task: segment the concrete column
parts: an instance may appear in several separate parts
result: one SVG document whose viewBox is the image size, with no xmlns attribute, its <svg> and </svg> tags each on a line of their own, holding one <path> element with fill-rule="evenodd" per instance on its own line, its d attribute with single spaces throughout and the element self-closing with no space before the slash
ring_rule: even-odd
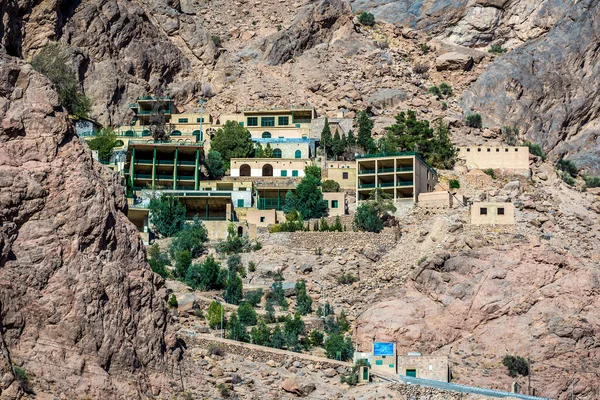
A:
<svg viewBox="0 0 600 400">
<path fill-rule="evenodd" d="M 130 177 L 131 187 L 133 191 L 134 183 L 134 176 L 135 152 L 135 147 L 132 147 L 132 150 L 130 162 Z"/>
<path fill-rule="evenodd" d="M 178 148 L 176 148 L 175 151 L 174 163 L 173 176 L 173 190 L 176 190 L 177 188 L 177 177 L 178 159 Z"/>
<path fill-rule="evenodd" d="M 195 190 L 199 190 L 199 170 L 200 164 L 199 166 L 200 158 L 200 150 L 198 149 L 196 150 L 195 169 L 195 176 L 194 174 L 195 180 Z"/>
<path fill-rule="evenodd" d="M 413 203 L 415 203 L 416 202 L 418 193 L 417 192 L 417 171 L 416 167 L 417 163 L 416 160 L 416 156 L 413 156 L 413 171 L 412 175 L 413 185 Z"/>
<path fill-rule="evenodd" d="M 397 163 L 398 159 L 396 157 L 394 160 L 394 198 L 393 198 L 395 203 L 397 199 L 397 170 L 398 168 Z"/>
<path fill-rule="evenodd" d="M 227 203 L 226 206 L 226 219 L 227 221 L 231 221 L 232 213 L 232 205 L 231 203 Z"/>
<path fill-rule="evenodd" d="M 157 152 L 156 147 L 154 147 L 153 154 L 152 173 L 152 188 L 154 189 L 156 185 L 156 164 Z"/>
</svg>

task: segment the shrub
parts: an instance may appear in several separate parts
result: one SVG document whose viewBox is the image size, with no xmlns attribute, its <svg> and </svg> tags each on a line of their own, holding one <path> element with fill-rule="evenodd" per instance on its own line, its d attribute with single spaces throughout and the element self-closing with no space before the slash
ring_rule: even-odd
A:
<svg viewBox="0 0 600 400">
<path fill-rule="evenodd" d="M 241 279 L 237 273 L 232 273 L 227 281 L 223 297 L 227 303 L 232 304 L 239 304 L 243 297 L 243 285 Z"/>
<path fill-rule="evenodd" d="M 562 158 L 557 161 L 556 166 L 558 169 L 568 174 L 573 178 L 577 177 L 578 173 L 578 169 L 574 162 L 563 158 Z"/>
<path fill-rule="evenodd" d="M 218 36 L 217 35 L 213 35 L 211 38 L 211 39 L 215 45 L 215 46 L 220 47 L 222 44 L 222 39 Z"/>
<path fill-rule="evenodd" d="M 228 227 L 228 234 L 226 239 L 218 241 L 215 245 L 215 250 L 220 253 L 231 254 L 235 254 L 245 252 L 249 252 L 252 247 L 247 235 L 240 237 L 236 232 L 236 228 L 234 223 L 230 223 Z"/>
<path fill-rule="evenodd" d="M 362 203 L 357 209 L 353 220 L 353 224 L 355 228 L 362 231 L 379 233 L 383 230 L 384 226 L 382 219 L 379 217 L 373 204 L 369 203 Z"/>
<path fill-rule="evenodd" d="M 504 126 L 502 129 L 502 134 L 507 144 L 511 146 L 515 146 L 518 142 L 519 130 L 517 127 Z"/>
<path fill-rule="evenodd" d="M 216 329 L 220 326 L 223 313 L 224 312 L 223 307 L 220 303 L 216 301 L 212 301 L 208 309 L 206 316 L 207 321 L 211 329 Z"/>
<path fill-rule="evenodd" d="M 169 250 L 172 257 L 178 252 L 184 251 L 188 251 L 194 258 L 199 256 L 204 249 L 204 245 L 208 240 L 208 233 L 202 221 L 195 215 L 191 224 L 184 224 L 181 230 L 175 234 L 170 246 L 169 245 Z"/>
<path fill-rule="evenodd" d="M 360 24 L 371 27 L 375 24 L 375 19 L 374 15 L 368 12 L 363 12 L 358 16 L 358 20 Z"/>
<path fill-rule="evenodd" d="M 254 307 L 255 307 L 261 302 L 263 295 L 263 290 L 264 289 L 260 288 L 255 290 L 247 292 L 246 297 L 246 301 L 252 305 Z"/>
<path fill-rule="evenodd" d="M 271 331 L 269 327 L 268 327 L 263 319 L 259 319 L 257 326 L 252 328 L 250 335 L 250 342 L 257 345 L 268 346 L 270 345 L 270 341 Z"/>
<path fill-rule="evenodd" d="M 313 346 L 320 346 L 323 344 L 324 336 L 323 332 L 313 329 L 310 333 L 310 341 Z"/>
<path fill-rule="evenodd" d="M 272 301 L 267 301 L 267 303 L 265 307 L 265 318 L 267 323 L 272 323 L 276 321 L 275 314 L 275 312 Z"/>
<path fill-rule="evenodd" d="M 429 64 L 425 63 L 418 63 L 413 67 L 413 71 L 418 74 L 421 75 L 426 74 L 429 70 Z"/>
<path fill-rule="evenodd" d="M 562 172 L 561 175 L 562 180 L 567 184 L 571 186 L 575 186 L 576 184 L 576 182 L 571 175 L 565 172 Z"/>
<path fill-rule="evenodd" d="M 189 251 L 186 250 L 176 253 L 175 258 L 175 277 L 183 279 L 184 277 L 185 279 L 192 262 L 192 257 Z"/>
<path fill-rule="evenodd" d="M 205 164 L 207 171 L 209 179 L 216 180 L 220 179 L 224 176 L 225 170 L 224 160 L 221 155 L 218 151 L 210 150 L 206 158 Z"/>
<path fill-rule="evenodd" d="M 225 352 L 223 348 L 219 346 L 214 344 L 210 344 L 207 349 L 207 352 L 209 356 L 224 356 Z"/>
<path fill-rule="evenodd" d="M 66 109 L 69 114 L 79 117 L 87 117 L 91 111 L 91 101 L 78 88 L 78 84 L 75 73 L 68 64 L 69 57 L 65 48 L 58 43 L 47 43 L 32 60 L 31 64 L 34 69 L 47 77 L 52 83 L 58 94 L 60 104 Z"/>
<path fill-rule="evenodd" d="M 341 383 L 346 383 L 351 386 L 355 386 L 358 382 L 360 367 L 365 366 L 370 366 L 367 359 L 358 359 L 352 368 L 350 374 L 346 375 L 341 375 L 340 378 Z"/>
<path fill-rule="evenodd" d="M 423 55 L 424 55 L 428 54 L 431 49 L 432 48 L 425 43 L 423 43 L 419 45 L 419 47 Z"/>
<path fill-rule="evenodd" d="M 487 51 L 490 53 L 497 54 L 501 54 L 507 51 L 507 49 L 502 47 L 500 44 L 492 44 L 489 50 Z"/>
<path fill-rule="evenodd" d="M 340 191 L 340 187 L 339 183 L 333 180 L 325 180 L 322 184 L 322 188 L 323 192 L 338 192 Z"/>
<path fill-rule="evenodd" d="M 171 308 L 177 308 L 178 306 L 178 302 L 176 296 L 173 294 L 172 294 L 169 299 L 167 305 Z"/>
<path fill-rule="evenodd" d="M 219 391 L 220 395 L 226 398 L 229 397 L 230 393 L 230 390 L 228 386 L 224 383 L 220 383 L 216 386 Z"/>
<path fill-rule="evenodd" d="M 481 171 L 485 173 L 485 174 L 489 176 L 493 179 L 495 179 L 496 178 L 494 169 L 490 168 L 487 168 L 489 169 L 485 169 Z"/>
<path fill-rule="evenodd" d="M 295 290 L 296 288 L 296 304 L 297 308 L 301 315 L 306 315 L 312 313 L 312 304 L 313 300 L 308 294 L 306 288 L 306 284 L 304 280 L 300 280 L 296 282 Z"/>
<path fill-rule="evenodd" d="M 443 112 L 444 111 L 448 109 L 448 105 L 447 102 L 443 101 L 441 102 L 442 108 Z"/>
<path fill-rule="evenodd" d="M 256 325 L 257 321 L 257 316 L 256 312 L 253 307 L 249 302 L 242 302 L 238 308 L 237 313 L 239 319 L 241 323 L 247 326 L 252 326 Z"/>
<path fill-rule="evenodd" d="M 320 304 L 315 313 L 318 317 L 322 317 L 324 318 L 328 316 L 333 314 L 333 310 L 332 306 L 328 303 L 325 303 L 323 307 L 322 308 Z"/>
<path fill-rule="evenodd" d="M 284 346 L 286 341 L 282 331 L 279 325 L 276 325 L 271 336 L 270 343 L 271 341 L 271 347 L 273 347 L 279 349 L 283 349 Z"/>
<path fill-rule="evenodd" d="M 88 145 L 91 150 L 98 150 L 98 157 L 100 161 L 108 162 L 111 158 L 113 153 L 113 149 L 118 143 L 117 136 L 112 128 L 104 128 L 96 134 L 94 138 L 88 142 Z"/>
<path fill-rule="evenodd" d="M 543 162 L 546 158 L 546 155 L 543 150 L 541 146 L 535 143 L 531 142 L 524 142 L 523 145 L 528 146 L 529 150 L 530 153 L 541 158 Z"/>
<path fill-rule="evenodd" d="M 417 260 L 417 266 L 421 265 L 426 259 L 427 261 L 427 256 L 423 256 Z"/>
<path fill-rule="evenodd" d="M 256 241 L 252 248 L 253 251 L 258 251 L 262 249 L 262 244 L 258 241 Z"/>
<path fill-rule="evenodd" d="M 230 315 L 229 320 L 227 324 L 227 333 L 228 339 L 244 342 L 249 342 L 249 336 L 245 324 L 242 323 L 235 312 L 232 312 Z"/>
<path fill-rule="evenodd" d="M 595 176 L 597 177 L 586 175 L 583 176 L 587 188 L 593 188 L 600 187 L 600 177 Z"/>
<path fill-rule="evenodd" d="M 466 124 L 468 127 L 477 128 L 482 128 L 482 119 L 480 114 L 476 113 L 475 114 L 471 114 L 466 117 Z"/>
<path fill-rule="evenodd" d="M 184 225 L 186 216 L 186 209 L 184 205 L 180 203 L 178 199 L 173 196 L 165 194 L 163 194 L 159 197 L 153 197 L 150 201 L 149 207 L 150 211 L 150 222 L 154 227 L 155 232 L 165 237 L 170 237 L 174 235 L 182 229 Z"/>
<path fill-rule="evenodd" d="M 449 185 L 450 189 L 460 189 L 460 183 L 458 179 L 450 179 L 449 181 Z"/>
<path fill-rule="evenodd" d="M 527 376 L 529 374 L 529 370 L 527 361 L 525 358 L 518 356 L 506 355 L 503 359 L 502 364 L 508 368 L 509 376 L 514 377 L 518 374 L 523 376 Z"/>
<path fill-rule="evenodd" d="M 148 262 L 153 272 L 158 273 L 161 277 L 166 278 L 170 276 L 169 272 L 166 266 L 171 264 L 167 255 L 167 254 L 161 252 L 159 247 L 157 243 L 154 243 L 150 248 L 148 255 L 149 257 Z"/>
<path fill-rule="evenodd" d="M 189 268 L 185 277 L 185 283 L 195 289 L 200 289 L 205 291 L 222 289 L 225 285 L 224 279 L 225 277 L 225 270 L 222 269 L 220 264 L 212 255 L 207 257 L 203 263 L 193 265 Z"/>
<path fill-rule="evenodd" d="M 31 386 L 31 374 L 24 368 L 13 364 L 13 369 L 16 379 L 19 383 L 22 389 L 27 393 L 33 394 L 33 390 Z"/>
<path fill-rule="evenodd" d="M 285 293 L 282 287 L 282 285 L 281 281 L 277 281 L 272 284 L 271 288 L 272 290 L 270 298 L 275 302 L 281 306 L 283 307 L 283 304 L 287 304 L 287 302 L 285 298 Z"/>
<path fill-rule="evenodd" d="M 440 84 L 439 89 L 440 91 L 444 96 L 449 97 L 453 95 L 453 90 L 452 86 L 445 82 L 444 82 Z"/>
<path fill-rule="evenodd" d="M 428 88 L 427 92 L 435 95 L 439 98 L 443 96 L 442 95 L 440 88 L 436 86 L 432 86 Z"/>
<path fill-rule="evenodd" d="M 248 268 L 249 272 L 255 272 L 257 267 L 257 266 L 256 262 L 252 261 L 250 261 L 248 265 Z"/>
<path fill-rule="evenodd" d="M 352 342 L 350 337 L 345 337 L 341 334 L 335 333 L 328 336 L 324 343 L 324 346 L 326 353 L 327 358 L 334 359 L 341 361 L 346 361 L 352 359 L 354 351 Z"/>
<path fill-rule="evenodd" d="M 350 273 L 344 273 L 337 278 L 337 282 L 340 284 L 351 284 L 359 280 L 353 275 Z"/>
</svg>

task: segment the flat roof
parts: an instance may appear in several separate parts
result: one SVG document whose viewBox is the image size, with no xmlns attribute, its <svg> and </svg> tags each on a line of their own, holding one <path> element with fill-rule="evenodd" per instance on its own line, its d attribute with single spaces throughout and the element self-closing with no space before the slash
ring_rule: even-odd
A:
<svg viewBox="0 0 600 400">
<path fill-rule="evenodd" d="M 415 157 L 419 159 L 424 165 L 434 173 L 438 175 L 437 171 L 431 166 L 416 152 L 393 152 L 389 153 L 368 154 L 356 155 L 356 161 L 363 160 L 385 158 L 410 157 Z"/>
</svg>

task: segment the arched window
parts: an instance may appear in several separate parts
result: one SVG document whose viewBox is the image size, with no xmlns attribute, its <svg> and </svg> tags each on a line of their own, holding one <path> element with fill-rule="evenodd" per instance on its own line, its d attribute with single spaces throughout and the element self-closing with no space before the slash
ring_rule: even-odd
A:
<svg viewBox="0 0 600 400">
<path fill-rule="evenodd" d="M 279 148 L 273 150 L 273 157 L 276 158 L 282 158 L 282 152 Z"/>
<path fill-rule="evenodd" d="M 150 130 L 146 129 L 145 128 L 142 132 L 142 137 L 152 136 L 151 135 L 151 134 Z"/>
<path fill-rule="evenodd" d="M 124 135 L 124 136 L 128 137 L 132 137 L 135 136 L 135 132 L 132 130 L 127 130 Z"/>
<path fill-rule="evenodd" d="M 173 130 L 175 131 L 172 131 L 170 135 L 173 136 L 180 136 L 182 135 L 181 131 L 177 130 Z"/>
<path fill-rule="evenodd" d="M 301 157 L 301 150 L 296 150 L 295 153 L 295 157 L 296 159 L 300 159 Z"/>
<path fill-rule="evenodd" d="M 195 136 L 197 141 L 200 141 L 200 130 L 194 130 L 192 133 L 193 136 Z"/>
<path fill-rule="evenodd" d="M 251 168 L 248 164 L 244 164 L 240 166 L 240 176 L 251 176 Z"/>
<path fill-rule="evenodd" d="M 241 226 L 240 225 L 237 229 L 237 233 L 239 237 L 242 237 L 243 235 L 243 227 Z"/>
<path fill-rule="evenodd" d="M 271 138 L 272 136 L 270 132 L 263 132 L 262 134 L 262 138 Z"/>
<path fill-rule="evenodd" d="M 272 165 L 269 164 L 265 164 L 262 169 L 262 176 L 273 176 L 273 169 Z"/>
</svg>

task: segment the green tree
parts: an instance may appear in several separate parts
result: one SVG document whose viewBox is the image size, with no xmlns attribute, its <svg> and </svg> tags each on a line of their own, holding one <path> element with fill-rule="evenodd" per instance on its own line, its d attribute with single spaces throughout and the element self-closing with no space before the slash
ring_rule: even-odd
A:
<svg viewBox="0 0 600 400">
<path fill-rule="evenodd" d="M 316 165 L 310 165 L 305 168 L 304 173 L 305 171 L 305 176 L 309 176 L 313 177 L 320 182 L 321 180 L 322 172 L 320 167 Z"/>
<path fill-rule="evenodd" d="M 355 138 L 353 130 L 349 130 L 347 135 L 346 136 L 346 144 L 347 148 L 350 148 L 356 146 L 356 138 Z"/>
<path fill-rule="evenodd" d="M 249 252 L 252 247 L 247 235 L 240 237 L 236 232 L 236 227 L 234 223 L 230 223 L 228 226 L 228 234 L 226 239 L 220 241 L 215 244 L 215 249 L 220 253 L 231 254 L 235 254 L 243 252 Z"/>
<path fill-rule="evenodd" d="M 171 308 L 177 308 L 178 306 L 178 302 L 176 297 L 175 294 L 172 294 L 169 299 L 167 303 L 167 305 Z"/>
<path fill-rule="evenodd" d="M 323 345 L 324 337 L 324 336 L 323 332 L 313 329 L 310 333 L 310 341 L 313 346 L 319 346 Z"/>
<path fill-rule="evenodd" d="M 193 219 L 191 224 L 184 224 L 181 230 L 176 233 L 169 247 L 169 251 L 172 257 L 178 252 L 186 250 L 189 251 L 193 258 L 200 256 L 204 249 L 204 245 L 208 240 L 208 234 L 206 228 L 197 215 Z"/>
<path fill-rule="evenodd" d="M 221 320 L 223 313 L 223 306 L 220 302 L 212 301 L 207 311 L 206 318 L 211 329 L 216 329 L 220 326 Z"/>
<path fill-rule="evenodd" d="M 350 330 L 351 326 L 344 311 L 343 309 L 337 319 L 337 323 L 340 328 L 341 332 L 346 332 Z"/>
<path fill-rule="evenodd" d="M 450 131 L 447 125 L 440 121 L 436 126 L 434 136 L 431 142 L 431 150 L 429 154 L 423 155 L 426 157 L 426 161 L 435 168 L 448 169 L 453 169 L 456 160 L 457 152 L 456 148 L 450 138 Z"/>
<path fill-rule="evenodd" d="M 359 23 L 366 26 L 373 26 L 375 23 L 375 18 L 373 14 L 368 12 L 363 11 L 360 15 L 359 13 L 358 19 Z"/>
<path fill-rule="evenodd" d="M 296 288 L 296 302 L 297 308 L 301 315 L 306 315 L 312 313 L 312 304 L 313 300 L 308 294 L 306 288 L 306 283 L 303 279 L 296 282 L 295 290 Z"/>
<path fill-rule="evenodd" d="M 239 273 L 242 278 L 245 274 L 245 269 L 242 263 L 241 256 L 238 254 L 234 254 L 229 256 L 227 263 L 228 270 L 230 274 Z"/>
<path fill-rule="evenodd" d="M 181 230 L 185 222 L 186 216 L 186 207 L 180 203 L 178 199 L 173 196 L 165 194 L 163 194 L 159 197 L 153 197 L 150 201 L 149 207 L 150 211 L 150 222 L 154 227 L 155 232 L 164 237 L 171 237 Z"/>
<path fill-rule="evenodd" d="M 344 337 L 344 335 L 337 333 L 335 333 L 328 336 L 324 343 L 324 349 L 325 349 L 327 358 L 334 359 L 341 361 L 346 361 L 352 359 L 353 355 L 353 347 L 352 342 L 350 337 Z"/>
<path fill-rule="evenodd" d="M 482 128 L 482 118 L 480 114 L 476 113 L 475 114 L 471 114 L 466 117 L 466 124 L 468 127 L 477 128 Z"/>
<path fill-rule="evenodd" d="M 292 191 L 288 190 L 285 197 L 284 204 L 282 208 L 283 211 L 286 215 L 296 211 L 296 198 Z"/>
<path fill-rule="evenodd" d="M 529 150 L 530 153 L 541 158 L 543 162 L 546 158 L 546 155 L 540 145 L 532 142 L 524 142 L 523 144 L 524 146 L 528 146 Z"/>
<path fill-rule="evenodd" d="M 270 143 L 267 143 L 264 150 L 264 154 L 263 157 L 266 158 L 274 158 L 273 149 L 270 144 Z"/>
<path fill-rule="evenodd" d="M 268 323 L 272 323 L 275 322 L 275 310 L 273 306 L 273 302 L 271 301 L 267 301 L 267 303 L 265 307 L 265 318 Z"/>
<path fill-rule="evenodd" d="M 185 250 L 176 253 L 175 258 L 175 276 L 178 278 L 185 278 L 190 267 L 192 262 L 192 257 L 189 251 Z"/>
<path fill-rule="evenodd" d="M 170 265 L 169 256 L 168 258 L 167 254 L 161 252 L 159 247 L 157 243 L 154 243 L 150 248 L 148 255 L 148 262 L 153 272 L 158 273 L 161 277 L 166 278 L 170 275 L 168 270 L 165 266 Z"/>
<path fill-rule="evenodd" d="M 325 117 L 325 120 L 323 129 L 321 133 L 321 136 L 320 143 L 323 148 L 324 154 L 327 155 L 331 154 L 332 142 L 332 138 L 330 126 L 327 117 Z"/>
<path fill-rule="evenodd" d="M 220 153 L 214 150 L 209 150 L 206 160 L 206 167 L 209 179 L 217 180 L 222 178 L 225 173 L 225 167 L 223 159 Z"/>
<path fill-rule="evenodd" d="M 279 349 L 283 349 L 285 345 L 286 341 L 286 340 L 280 327 L 278 323 L 273 330 L 273 334 L 272 332 L 270 343 L 271 341 L 271 347 L 273 347 Z"/>
<path fill-rule="evenodd" d="M 239 306 L 237 311 L 239 320 L 243 324 L 247 326 L 252 326 L 256 325 L 257 321 L 257 316 L 256 312 L 253 307 L 249 302 L 242 302 Z"/>
<path fill-rule="evenodd" d="M 576 178 L 578 174 L 578 169 L 576 165 L 573 161 L 562 158 L 561 158 L 557 161 L 556 166 L 557 168 L 562 171 L 569 174 L 571 177 Z"/>
<path fill-rule="evenodd" d="M 225 275 L 219 262 L 215 260 L 212 255 L 207 257 L 203 263 L 192 265 L 188 270 L 185 281 L 189 285 L 194 288 L 197 288 L 206 291 L 222 289 L 225 285 L 224 279 Z"/>
<path fill-rule="evenodd" d="M 353 224 L 356 229 L 363 231 L 370 232 L 374 232 L 378 233 L 382 231 L 384 226 L 383 221 L 379 217 L 373 204 L 367 202 L 360 205 L 357 209 L 353 220 Z"/>
<path fill-rule="evenodd" d="M 239 304 L 243 297 L 243 286 L 241 278 L 239 277 L 237 273 L 233 273 L 235 274 L 230 274 L 229 278 L 227 281 L 225 289 L 223 296 L 226 302 L 230 304 Z"/>
<path fill-rule="evenodd" d="M 246 327 L 239 319 L 236 313 L 232 312 L 228 321 L 227 326 L 227 333 L 228 339 L 234 340 L 242 342 L 249 342 L 249 337 L 247 332 Z"/>
<path fill-rule="evenodd" d="M 339 183 L 333 180 L 325 180 L 322 184 L 322 188 L 323 192 L 338 192 L 340 191 L 340 187 Z"/>
<path fill-rule="evenodd" d="M 47 77 L 52 83 L 58 94 L 60 104 L 66 109 L 69 114 L 79 117 L 87 118 L 91 110 L 91 102 L 79 88 L 75 73 L 69 64 L 69 57 L 65 47 L 58 43 L 54 42 L 45 45 L 32 60 L 31 64 L 34 69 Z"/>
<path fill-rule="evenodd" d="M 258 322 L 257 326 L 253 327 L 250 333 L 250 343 L 263 346 L 270 346 L 271 332 L 270 328 L 266 325 L 265 321 L 261 318 Z"/>
<path fill-rule="evenodd" d="M 112 128 L 105 128 L 96 133 L 95 138 L 88 142 L 90 149 L 98 151 L 98 157 L 100 161 L 108 162 L 111 158 L 113 153 L 113 149 L 118 143 L 117 136 Z"/>
<path fill-rule="evenodd" d="M 314 176 L 308 173 L 301 181 L 296 188 L 295 201 L 297 211 L 302 215 L 303 219 L 319 218 L 327 215 L 327 204 L 323 199 L 323 195 L 320 188 L 320 178 L 318 179 Z"/>
<path fill-rule="evenodd" d="M 371 152 L 374 148 L 374 141 L 372 137 L 373 121 L 369 117 L 366 111 L 359 111 L 357 115 L 358 130 L 357 143 L 365 152 Z"/>
<path fill-rule="evenodd" d="M 254 153 L 254 149 L 250 132 L 236 121 L 227 121 L 216 133 L 211 142 L 211 149 L 220 153 L 224 161 L 228 164 L 232 158 L 246 158 L 251 157 Z"/>
<path fill-rule="evenodd" d="M 503 365 L 508 368 L 509 376 L 515 377 L 519 374 L 523 376 L 529 375 L 529 369 L 527 360 L 525 358 L 518 356 L 506 355 L 503 359 Z"/>
<path fill-rule="evenodd" d="M 337 129 L 333 137 L 331 147 L 331 153 L 334 155 L 336 159 L 344 153 L 345 149 L 345 144 L 340 135 L 338 130 Z"/>
<path fill-rule="evenodd" d="M 247 302 L 251 304 L 254 308 L 255 307 L 261 302 L 263 295 L 263 290 L 264 289 L 260 288 L 252 291 L 248 291 L 245 298 Z"/>
</svg>

